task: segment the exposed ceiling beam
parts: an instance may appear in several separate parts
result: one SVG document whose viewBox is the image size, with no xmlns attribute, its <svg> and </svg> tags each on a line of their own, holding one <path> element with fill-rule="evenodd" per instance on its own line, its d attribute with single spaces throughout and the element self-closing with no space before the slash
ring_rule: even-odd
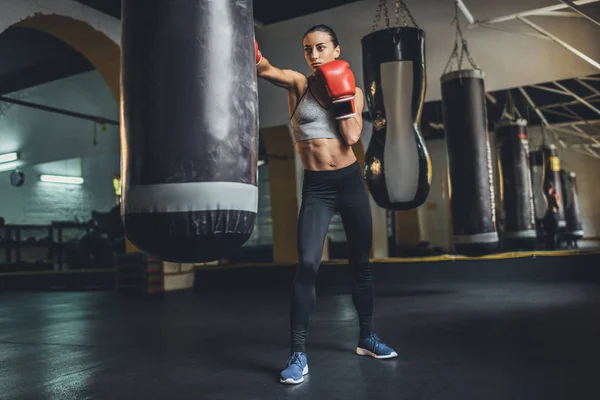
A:
<svg viewBox="0 0 600 400">
<path fill-rule="evenodd" d="M 538 89 L 555 93 L 562 94 L 560 95 L 570 96 L 570 94 L 563 91 L 551 88 L 546 87 L 541 85 L 531 85 L 531 87 Z"/>
<path fill-rule="evenodd" d="M 550 130 L 556 135 L 560 133 L 579 137 L 585 139 L 593 141 L 595 143 L 600 144 L 600 141 L 589 135 L 582 130 L 577 127 L 581 123 L 575 122 L 571 122 L 564 124 L 550 124 L 547 119 L 544 115 L 542 111 L 538 108 L 531 98 L 527 93 L 523 87 L 519 87 L 519 90 L 536 113 L 545 126 Z M 568 127 L 575 130 L 575 132 L 569 129 L 565 129 L 564 127 Z M 561 142 L 561 146 L 565 147 L 564 143 Z M 584 122 L 583 120 L 578 122 Z"/>
<path fill-rule="evenodd" d="M 471 24 L 475 23 L 475 20 L 473 16 L 468 9 L 462 0 L 456 0 L 458 6 L 465 17 L 468 21 L 470 25 Z"/>
<path fill-rule="evenodd" d="M 600 155 L 590 148 L 589 147 L 585 149 L 593 156 L 599 159 L 600 159 Z"/>
<path fill-rule="evenodd" d="M 588 136 L 579 132 L 559 127 L 548 125 L 547 127 L 552 129 L 554 131 L 562 134 L 566 134 L 572 136 L 573 136 L 584 139 L 588 139 Z M 600 142 L 596 141 L 594 143 L 598 142 L 600 145 Z"/>
<path fill-rule="evenodd" d="M 579 104 L 581 103 L 577 100 L 572 100 L 574 101 L 560 103 L 550 104 L 538 107 L 541 108 L 539 109 L 546 111 L 544 110 L 555 108 L 561 108 L 565 106 L 570 106 Z M 600 98 L 599 98 L 595 95 L 592 95 L 584 97 L 585 100 L 591 103 L 598 102 L 600 102 Z"/>
<path fill-rule="evenodd" d="M 485 23 L 491 24 L 508 21 L 516 19 L 519 17 L 523 17 L 532 16 L 543 14 L 550 12 L 562 10 L 569 8 L 566 4 L 557 4 L 557 5 L 540 8 L 512 14 L 488 20 L 474 23 L 472 27 L 476 27 L 478 24 Z M 575 5 L 583 5 L 593 3 L 600 1 L 600 0 L 579 0 L 574 2 Z"/>
<path fill-rule="evenodd" d="M 532 108 L 536 113 L 540 119 L 546 126 L 550 127 L 550 125 L 548 121 L 541 110 L 536 105 L 528 94 L 523 87 L 518 87 L 519 90 Z"/>
<path fill-rule="evenodd" d="M 599 115 L 600 115 L 600 109 L 599 109 L 584 99 L 561 84 L 557 82 L 553 82 L 556 86 L 568 93 L 574 98 L 584 105 L 586 106 Z"/>
<path fill-rule="evenodd" d="M 567 106 L 563 106 L 562 108 L 570 114 L 570 115 L 579 120 L 583 120 L 583 119 L 580 115 L 576 113 Z M 545 110 L 548 112 L 554 111 L 552 110 Z"/>
<path fill-rule="evenodd" d="M 519 90 L 530 105 L 534 111 L 538 116 L 542 122 L 542 124 L 546 126 L 550 131 L 557 135 L 557 129 L 552 126 L 542 112 L 533 101 L 529 95 L 527 93 L 523 87 L 518 87 Z M 564 147 L 562 143 L 560 144 Z"/>
<path fill-rule="evenodd" d="M 580 125 L 584 125 L 589 128 L 597 132 L 600 132 L 600 127 L 598 127 L 587 122 L 583 117 L 572 110 L 567 106 L 564 106 L 563 109 L 565 110 L 575 118 L 577 118 L 580 122 L 584 122 L 584 123 Z M 551 110 L 546 110 L 546 112 L 554 112 Z"/>
<path fill-rule="evenodd" d="M 569 149 L 576 151 L 575 149 L 583 149 L 578 152 L 586 155 L 590 155 L 596 158 L 600 159 L 600 155 L 598 155 L 595 151 L 591 149 L 592 144 L 593 145 L 600 147 L 600 141 L 597 140 L 584 134 L 580 134 L 576 132 L 568 131 L 560 128 L 556 128 L 554 132 L 556 136 L 556 140 L 558 140 L 561 145 L 561 147 Z M 594 143 L 590 144 L 591 143 L 579 144 L 587 147 L 573 147 L 576 145 L 568 145 L 562 140 L 558 138 L 558 133 L 571 135 L 582 138 L 592 140 Z"/>
<path fill-rule="evenodd" d="M 600 90 L 597 89 L 585 82 L 581 79 L 577 79 L 575 80 L 595 94 L 595 95 L 600 96 Z"/>
<path fill-rule="evenodd" d="M 546 40 L 551 41 L 551 39 L 546 36 L 536 33 L 530 32 L 526 32 L 513 29 L 499 26 L 498 25 L 483 23 L 479 23 L 479 25 L 478 26 L 489 29 L 504 32 L 517 34 L 522 35 L 535 37 L 537 38 Z"/>
<path fill-rule="evenodd" d="M 532 22 L 526 18 L 521 16 L 517 16 L 517 19 L 521 21 L 540 33 L 547 36 L 555 42 L 562 46 L 584 60 L 592 65 L 598 69 L 600 69 L 600 63 L 594 60 L 590 57 L 586 55 L 582 52 L 565 42 L 561 39 L 554 35 L 550 33 L 538 25 Z"/>
<path fill-rule="evenodd" d="M 600 148 L 600 144 L 597 144 L 593 143 L 591 144 L 574 144 L 569 147 L 573 148 Z"/>
<path fill-rule="evenodd" d="M 549 126 L 558 128 L 562 127 L 566 127 L 574 125 L 593 125 L 600 124 L 600 119 L 596 120 L 585 120 L 574 122 L 566 122 L 562 123 L 550 124 Z"/>
<path fill-rule="evenodd" d="M 485 95 L 488 100 L 489 101 L 493 104 L 497 104 L 497 99 L 489 92 L 485 94 Z"/>
<path fill-rule="evenodd" d="M 560 0 L 561 2 L 569 7 L 582 16 L 586 18 L 593 23 L 599 26 L 600 26 L 600 18 L 591 12 L 584 9 L 570 0 Z"/>
<path fill-rule="evenodd" d="M 580 118 L 571 114 L 568 114 L 550 109 L 548 110 L 544 110 L 544 112 L 549 113 L 555 115 L 561 116 L 567 118 L 578 120 L 580 119 Z"/>
<path fill-rule="evenodd" d="M 590 140 L 595 143 L 600 145 L 600 141 L 599 141 L 592 136 L 591 136 L 584 131 L 576 125 L 571 125 L 572 129 L 576 130 L 578 132 L 583 135 L 589 140 Z"/>
<path fill-rule="evenodd" d="M 555 17 L 572 18 L 583 18 L 581 15 L 575 12 L 567 11 L 553 11 L 549 12 L 540 12 L 534 15 L 537 16 Z"/>
<path fill-rule="evenodd" d="M 590 156 L 595 158 L 600 159 L 600 156 L 594 155 L 595 154 L 590 154 L 586 151 L 584 150 L 589 150 L 589 148 L 582 149 L 578 148 L 573 148 L 571 147 L 570 149 L 575 152 L 585 155 Z"/>
</svg>

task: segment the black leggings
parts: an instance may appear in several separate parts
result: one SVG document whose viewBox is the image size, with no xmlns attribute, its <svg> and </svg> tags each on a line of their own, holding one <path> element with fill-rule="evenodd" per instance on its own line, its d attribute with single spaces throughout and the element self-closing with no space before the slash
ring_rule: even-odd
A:
<svg viewBox="0 0 600 400">
<path fill-rule="evenodd" d="M 339 212 L 344 226 L 347 240 L 348 258 L 354 281 L 352 295 L 352 299 L 358 313 L 361 337 L 367 337 L 372 331 L 374 289 L 369 260 L 372 238 L 372 221 L 368 195 L 358 162 L 349 166 L 335 171 L 304 171 L 304 179 L 302 193 L 302 204 L 298 224 L 298 247 L 299 261 L 293 285 L 291 304 L 291 352 L 305 352 L 305 344 L 308 326 L 316 301 L 315 284 L 323 249 L 324 242 L 333 213 Z"/>
</svg>

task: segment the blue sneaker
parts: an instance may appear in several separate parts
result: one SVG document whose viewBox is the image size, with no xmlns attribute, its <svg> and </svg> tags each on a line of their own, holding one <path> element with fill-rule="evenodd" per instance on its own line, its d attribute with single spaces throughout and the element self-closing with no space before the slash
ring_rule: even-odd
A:
<svg viewBox="0 0 600 400">
<path fill-rule="evenodd" d="M 358 355 L 370 356 L 379 359 L 385 359 L 397 357 L 398 354 L 390 347 L 384 344 L 381 340 L 375 333 L 371 333 L 370 336 L 365 339 L 359 339 L 358 345 L 356 351 Z"/>
<path fill-rule="evenodd" d="M 280 377 L 280 382 L 286 384 L 298 384 L 304 382 L 304 376 L 308 374 L 308 370 L 307 359 L 306 353 L 302 352 L 294 352 L 288 359 L 286 364 L 286 368 L 281 372 Z"/>
</svg>

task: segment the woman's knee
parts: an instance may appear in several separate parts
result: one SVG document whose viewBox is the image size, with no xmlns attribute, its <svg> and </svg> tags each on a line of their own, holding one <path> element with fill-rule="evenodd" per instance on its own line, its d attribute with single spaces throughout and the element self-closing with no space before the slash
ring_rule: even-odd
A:
<svg viewBox="0 0 600 400">
<path fill-rule="evenodd" d="M 348 259 L 350 263 L 355 264 L 364 264 L 369 262 L 370 257 L 371 243 L 364 241 L 357 242 L 349 242 L 347 247 L 348 255 Z"/>
<path fill-rule="evenodd" d="M 320 260 L 317 260 L 313 257 L 304 257 L 300 256 L 297 267 L 296 276 L 296 281 L 305 284 L 310 284 L 315 282 L 317 276 Z"/>
</svg>

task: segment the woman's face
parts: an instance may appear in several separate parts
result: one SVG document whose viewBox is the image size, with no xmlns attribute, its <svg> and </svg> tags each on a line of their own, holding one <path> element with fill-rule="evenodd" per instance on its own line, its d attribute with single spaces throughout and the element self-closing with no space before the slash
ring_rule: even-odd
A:
<svg viewBox="0 0 600 400">
<path fill-rule="evenodd" d="M 303 40 L 304 56 L 309 66 L 314 73 L 318 68 L 321 65 L 334 60 L 338 58 L 340 54 L 340 50 L 339 46 L 335 47 L 329 34 L 324 32 L 316 31 L 306 35 Z"/>
</svg>

